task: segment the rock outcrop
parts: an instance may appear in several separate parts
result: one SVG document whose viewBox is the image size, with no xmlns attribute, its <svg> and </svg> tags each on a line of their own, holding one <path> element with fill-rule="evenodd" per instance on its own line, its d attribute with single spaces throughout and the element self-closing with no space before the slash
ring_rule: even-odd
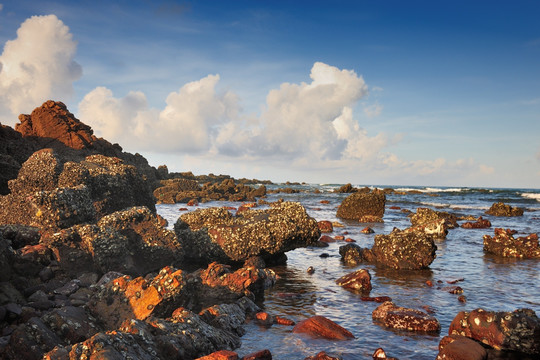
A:
<svg viewBox="0 0 540 360">
<path fill-rule="evenodd" d="M 405 308 L 396 305 L 390 301 L 386 301 L 375 309 L 372 314 L 372 317 L 374 321 L 381 324 L 386 327 L 394 329 L 421 332 L 436 332 L 440 331 L 440 324 L 437 319 L 420 310 Z"/>
<path fill-rule="evenodd" d="M 514 237 L 515 231 L 508 229 L 495 228 L 493 237 L 488 235 L 483 235 L 484 251 L 490 253 L 504 257 L 521 258 L 540 258 L 540 250 L 538 236 L 536 233 L 516 238 Z"/>
<path fill-rule="evenodd" d="M 491 204 L 493 205 L 486 212 L 486 214 L 494 216 L 510 217 L 515 216 L 522 216 L 524 212 L 524 209 L 516 207 L 513 207 L 502 202 L 498 202 L 498 203 Z"/>
<path fill-rule="evenodd" d="M 368 216 L 372 216 L 379 219 L 382 219 L 385 211 L 386 196 L 380 191 L 375 190 L 368 193 L 360 192 L 356 192 L 350 195 L 342 201 L 337 211 L 337 217 L 352 220 L 359 220 L 363 217 Z"/>
<path fill-rule="evenodd" d="M 192 262 L 207 264 L 214 261 L 223 262 L 242 262 L 253 256 L 262 256 L 265 260 L 281 256 L 286 252 L 296 248 L 309 246 L 318 240 L 320 233 L 316 220 L 308 216 L 304 207 L 298 203 L 288 202 L 278 202 L 271 205 L 270 209 L 264 210 L 246 210 L 234 216 L 228 210 L 221 208 L 198 209 L 192 212 L 181 215 L 174 227 L 176 232 L 184 247 L 187 259 Z"/>
</svg>

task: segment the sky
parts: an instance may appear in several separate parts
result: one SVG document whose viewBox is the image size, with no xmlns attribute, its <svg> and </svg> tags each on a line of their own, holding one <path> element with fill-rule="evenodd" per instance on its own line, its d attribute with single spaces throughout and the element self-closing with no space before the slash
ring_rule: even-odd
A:
<svg viewBox="0 0 540 360">
<path fill-rule="evenodd" d="M 121 145 L 125 151 L 142 153 L 154 167 L 165 163 L 170 171 L 191 171 L 195 174 L 220 174 L 278 182 L 347 183 L 362 185 L 400 185 L 540 188 L 540 1 L 504 1 L 398 1 L 302 1 L 195 1 L 151 0 L 95 1 L 0 0 L 0 124 L 14 126 L 20 113 L 28 114 L 48 99 L 64 102 L 76 117 L 93 128 L 96 135 Z"/>
</svg>

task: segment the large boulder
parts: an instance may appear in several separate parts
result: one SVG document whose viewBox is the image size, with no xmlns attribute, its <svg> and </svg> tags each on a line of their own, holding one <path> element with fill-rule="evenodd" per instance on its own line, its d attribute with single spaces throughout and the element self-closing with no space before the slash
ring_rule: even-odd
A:
<svg viewBox="0 0 540 360">
<path fill-rule="evenodd" d="M 494 231 L 495 235 L 493 237 L 488 235 L 483 235 L 484 250 L 485 252 L 495 254 L 503 257 L 524 258 L 540 258 L 540 250 L 538 238 L 538 234 L 534 233 L 523 237 L 514 238 L 515 231 L 507 229 L 497 228 Z"/>
<path fill-rule="evenodd" d="M 425 226 L 434 223 L 439 223 L 444 219 L 444 224 L 447 229 L 451 229 L 459 227 L 457 221 L 457 217 L 453 214 L 446 212 L 438 211 L 427 208 L 417 208 L 416 213 L 410 215 L 410 221 L 413 226 L 418 226 L 422 225 Z"/>
<path fill-rule="evenodd" d="M 337 213 L 337 217 L 345 219 L 358 220 L 366 216 L 371 216 L 377 218 L 382 219 L 385 211 L 386 196 L 381 191 L 374 190 L 373 192 L 365 193 L 357 192 L 350 195 L 344 199 L 338 208 Z"/>
<path fill-rule="evenodd" d="M 513 207 L 502 202 L 498 202 L 493 204 L 492 205 L 485 213 L 489 215 L 496 216 L 510 217 L 515 216 L 522 216 L 524 212 L 524 209 L 516 207 Z"/>
<path fill-rule="evenodd" d="M 459 335 L 468 337 L 481 342 L 497 350 L 505 350 L 518 351 L 523 353 L 540 355 L 540 320 L 532 309 L 519 309 L 512 312 L 500 312 L 488 311 L 481 309 L 477 309 L 470 312 L 463 311 L 458 313 L 450 325 L 448 335 Z"/>
<path fill-rule="evenodd" d="M 174 228 L 185 249 L 186 257 L 190 261 L 207 264 L 214 261 L 223 262 L 242 262 L 254 256 L 261 256 L 266 259 L 280 256 L 287 251 L 308 246 L 316 242 L 320 236 L 320 231 L 316 220 L 310 217 L 303 206 L 298 203 L 290 202 L 278 202 L 271 205 L 270 209 L 262 210 L 246 210 L 235 216 L 228 211 L 222 208 L 199 209 L 195 211 L 181 215 Z"/>
<path fill-rule="evenodd" d="M 374 244 L 371 250 L 377 262 L 394 269 L 406 269 L 413 270 L 426 268 L 432 263 L 436 256 L 436 246 L 432 237 L 426 234 L 422 231 L 417 231 L 409 232 L 400 230 L 396 228 L 390 234 L 386 235 L 380 234 L 375 236 Z"/>
</svg>

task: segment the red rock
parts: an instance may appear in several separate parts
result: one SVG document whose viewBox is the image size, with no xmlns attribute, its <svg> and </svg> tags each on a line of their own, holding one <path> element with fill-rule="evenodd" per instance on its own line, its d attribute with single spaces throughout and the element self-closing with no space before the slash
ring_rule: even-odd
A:
<svg viewBox="0 0 540 360">
<path fill-rule="evenodd" d="M 328 354 L 324 351 L 321 351 L 314 356 L 310 356 L 305 358 L 304 360 L 340 360 L 343 358 L 339 357 L 334 357 Z"/>
<path fill-rule="evenodd" d="M 467 301 L 466 297 L 464 295 L 460 295 L 458 298 L 458 301 L 464 303 Z"/>
<path fill-rule="evenodd" d="M 240 359 L 242 360 L 272 360 L 272 356 L 271 352 L 267 349 L 259 351 L 246 355 Z"/>
<path fill-rule="evenodd" d="M 318 226 L 321 232 L 324 233 L 329 233 L 333 232 L 333 226 L 332 222 L 325 220 L 321 220 L 323 221 L 318 221 Z"/>
<path fill-rule="evenodd" d="M 445 288 L 446 291 L 447 289 L 449 293 L 454 294 L 461 294 L 463 293 L 463 289 L 460 287 L 458 286 L 454 286 L 456 287 L 451 287 L 448 289 Z"/>
<path fill-rule="evenodd" d="M 524 258 L 540 258 L 540 248 L 537 234 L 535 233 L 529 235 L 525 237 L 514 238 L 513 236 L 516 232 L 508 229 L 506 230 L 500 228 L 496 228 L 494 237 L 487 235 L 483 235 L 484 251 L 490 253 L 505 257 Z"/>
<path fill-rule="evenodd" d="M 335 234 L 334 239 L 339 240 L 345 240 L 345 237 L 342 235 L 336 235 Z"/>
<path fill-rule="evenodd" d="M 355 243 L 357 241 L 351 238 L 347 238 L 346 237 L 345 242 L 351 243 Z"/>
<path fill-rule="evenodd" d="M 397 206 L 390 206 L 389 208 L 393 210 L 401 210 L 401 207 Z"/>
<path fill-rule="evenodd" d="M 447 281 L 448 284 L 455 284 L 459 282 L 461 282 L 465 280 L 464 278 L 461 278 L 459 279 Z"/>
<path fill-rule="evenodd" d="M 221 350 L 210 354 L 209 355 L 198 358 L 195 360 L 238 360 L 239 358 L 237 353 L 232 351 L 226 350 Z"/>
<path fill-rule="evenodd" d="M 361 269 L 343 276 L 336 280 L 336 283 L 341 286 L 348 289 L 365 292 L 370 292 L 372 288 L 371 281 L 371 277 L 369 272 L 365 269 Z"/>
<path fill-rule="evenodd" d="M 389 301 L 382 304 L 373 311 L 372 316 L 374 321 L 378 322 L 387 327 L 396 329 L 425 332 L 438 332 L 440 329 L 440 325 L 437 319 L 421 311 L 397 306 L 390 301 Z"/>
<path fill-rule="evenodd" d="M 187 211 L 190 209 L 186 208 L 179 208 L 178 211 Z"/>
<path fill-rule="evenodd" d="M 379 297 L 360 297 L 361 301 L 367 301 L 372 302 L 383 303 L 387 301 L 392 301 L 392 299 L 390 297 L 386 296 L 381 296 Z"/>
<path fill-rule="evenodd" d="M 327 200 L 321 200 L 320 203 L 323 204 L 328 204 L 331 203 Z"/>
<path fill-rule="evenodd" d="M 275 316 L 274 318 L 274 322 L 277 324 L 282 325 L 291 326 L 295 325 L 295 322 L 292 320 L 278 316 Z"/>
<path fill-rule="evenodd" d="M 479 343 L 469 338 L 457 335 L 450 335 L 442 338 L 439 344 L 439 352 L 435 360 L 484 360 L 488 358 L 488 354 L 485 348 Z"/>
<path fill-rule="evenodd" d="M 434 286 L 432 281 L 431 280 L 427 280 L 426 283 L 427 286 L 432 287 Z"/>
<path fill-rule="evenodd" d="M 336 239 L 327 235 L 322 235 L 319 240 L 319 241 L 327 243 L 331 243 L 336 242 Z"/>
<path fill-rule="evenodd" d="M 332 321 L 325 317 L 321 316 L 313 316 L 297 324 L 293 329 L 293 333 L 305 333 L 313 337 L 317 338 L 321 338 L 339 340 L 345 340 L 355 338 L 353 334 L 349 331 Z"/>
<path fill-rule="evenodd" d="M 191 199 L 191 201 L 190 199 L 186 205 L 189 206 L 198 206 L 199 204 L 198 200 L 194 199 Z"/>
<path fill-rule="evenodd" d="M 369 227 L 366 227 L 360 231 L 365 234 L 369 234 L 374 233 L 374 230 L 373 229 Z"/>
<path fill-rule="evenodd" d="M 491 227 L 491 222 L 488 220 L 481 217 L 479 217 L 476 222 L 466 222 L 460 226 L 463 228 L 468 229 L 478 229 L 487 228 Z"/>
</svg>

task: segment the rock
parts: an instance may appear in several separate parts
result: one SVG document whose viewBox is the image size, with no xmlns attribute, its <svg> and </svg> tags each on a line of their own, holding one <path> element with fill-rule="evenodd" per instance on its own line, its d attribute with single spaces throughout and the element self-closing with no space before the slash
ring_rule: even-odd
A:
<svg viewBox="0 0 540 360">
<path fill-rule="evenodd" d="M 515 238 L 513 237 L 514 231 L 499 228 L 495 228 L 493 237 L 487 235 L 483 235 L 484 251 L 490 253 L 505 257 L 522 258 L 540 258 L 540 250 L 538 236 L 536 233 L 521 237 Z"/>
<path fill-rule="evenodd" d="M 487 228 L 491 227 L 491 222 L 488 220 L 481 217 L 480 217 L 474 222 L 466 222 L 461 225 L 462 228 L 469 229 L 480 229 Z"/>
<path fill-rule="evenodd" d="M 237 353 L 229 350 L 220 350 L 210 354 L 196 359 L 197 360 L 238 360 L 239 358 Z"/>
<path fill-rule="evenodd" d="M 359 223 L 382 223 L 384 222 L 382 218 L 383 217 L 381 217 L 374 215 L 362 215 L 358 220 Z"/>
<path fill-rule="evenodd" d="M 450 335 L 442 338 L 439 344 L 439 351 L 436 360 L 459 360 L 463 359 L 478 360 L 483 360 L 488 358 L 488 353 L 484 347 L 479 343 L 467 337 L 456 335 Z"/>
<path fill-rule="evenodd" d="M 272 360 L 272 356 L 271 352 L 267 349 L 259 351 L 243 356 L 241 360 Z"/>
<path fill-rule="evenodd" d="M 163 228 L 160 224 L 158 218 L 145 207 L 134 207 L 123 211 L 119 211 L 101 218 L 96 225 L 77 225 L 48 237 L 42 240 L 54 251 L 57 260 L 65 271 L 71 274 L 78 275 L 93 269 L 99 272 L 117 271 L 136 276 L 157 270 L 167 265 L 181 263 L 183 256 L 183 249 L 173 231 Z"/>
<path fill-rule="evenodd" d="M 230 212 L 222 208 L 199 209 L 192 212 L 181 215 L 174 227 L 176 233 L 183 243 L 187 260 L 196 263 L 208 264 L 213 261 L 225 262 L 244 261 L 253 256 L 262 256 L 265 260 L 274 258 L 299 247 L 306 247 L 316 242 L 320 235 L 316 220 L 308 216 L 305 208 L 298 203 L 288 202 L 272 203 L 270 209 L 264 210 L 247 210 L 234 217 Z"/>
<path fill-rule="evenodd" d="M 116 329 L 124 320 L 135 319 L 144 320 L 151 316 L 169 316 L 174 309 L 189 303 L 190 292 L 183 290 L 188 286 L 183 272 L 170 267 L 164 267 L 156 276 L 149 280 L 140 277 L 132 279 L 128 276 L 124 276 L 107 283 L 103 289 L 98 292 L 90 299 L 88 307 L 92 314 L 96 317 L 109 329 Z"/>
<path fill-rule="evenodd" d="M 353 193 L 343 200 L 337 211 L 337 216 L 344 219 L 357 220 L 366 215 L 371 215 L 379 218 L 383 217 L 385 209 L 386 196 L 382 193 L 378 191 L 374 191 L 369 193 Z"/>
<path fill-rule="evenodd" d="M 345 264 L 354 266 L 359 264 L 365 261 L 369 262 L 374 260 L 374 256 L 370 249 L 365 248 L 361 248 L 361 247 L 355 244 L 350 243 L 339 247 L 339 253 L 342 258 L 342 260 Z"/>
<path fill-rule="evenodd" d="M 373 229 L 369 227 L 366 227 L 360 231 L 365 234 L 370 234 L 374 233 L 374 230 Z"/>
<path fill-rule="evenodd" d="M 385 351 L 381 348 L 379 348 L 375 350 L 372 356 L 373 359 L 375 360 L 379 359 L 384 360 L 397 360 L 396 358 L 390 357 L 387 356 Z"/>
<path fill-rule="evenodd" d="M 14 224 L 8 224 L 4 225 L 0 225 L 0 236 L 2 236 L 7 240 L 11 242 L 11 247 L 14 249 L 19 249 L 27 245 L 36 245 L 40 242 L 41 235 L 38 228 L 29 226 Z"/>
<path fill-rule="evenodd" d="M 448 334 L 465 336 L 481 342 L 490 346 L 498 350 L 508 350 L 517 351 L 529 354 L 540 354 L 540 320 L 532 309 L 519 309 L 512 312 L 500 312 L 488 311 L 481 309 L 477 309 L 470 312 L 463 311 L 458 313 L 450 325 Z"/>
<path fill-rule="evenodd" d="M 342 360 L 342 357 L 336 356 L 332 356 L 328 354 L 324 351 L 322 351 L 313 356 L 306 357 L 304 360 Z"/>
<path fill-rule="evenodd" d="M 329 233 L 333 232 L 333 227 L 332 222 L 325 220 L 321 220 L 323 221 L 319 221 L 318 224 L 319 230 L 323 233 Z"/>
<path fill-rule="evenodd" d="M 353 187 L 350 183 L 348 183 L 333 191 L 336 193 L 353 193 L 357 191 L 357 189 Z"/>
<path fill-rule="evenodd" d="M 233 304 L 221 304 L 212 306 L 202 310 L 199 314 L 205 322 L 215 327 L 225 331 L 234 333 L 242 337 L 245 333 L 243 326 L 246 320 L 246 315 L 250 313 L 255 309 L 259 310 L 258 306 L 248 298 L 246 296 Z"/>
<path fill-rule="evenodd" d="M 369 293 L 372 288 L 371 281 L 371 277 L 368 271 L 364 269 L 360 269 L 348 274 L 343 276 L 336 280 L 337 284 L 347 289 L 358 291 L 365 293 Z"/>
<path fill-rule="evenodd" d="M 375 235 L 374 244 L 371 250 L 377 262 L 394 269 L 421 269 L 426 268 L 432 263 L 436 256 L 436 247 L 432 237 L 422 232 L 405 232 L 395 228 L 389 235 Z"/>
<path fill-rule="evenodd" d="M 315 338 L 323 338 L 331 340 L 346 340 L 355 338 L 352 333 L 326 317 L 320 316 L 314 316 L 298 323 L 293 329 L 293 333 L 305 333 Z"/>
<path fill-rule="evenodd" d="M 99 332 L 99 328 L 92 318 L 88 315 L 82 307 L 65 306 L 65 307 L 54 309 L 43 316 L 42 319 L 45 324 L 62 339 L 71 344 L 83 341 Z"/>
<path fill-rule="evenodd" d="M 440 331 L 440 325 L 437 319 L 419 310 L 405 308 L 397 306 L 392 301 L 386 301 L 375 309 L 372 314 L 373 320 L 383 325 L 383 326 L 395 329 L 422 332 L 436 332 Z"/>
<path fill-rule="evenodd" d="M 427 208 L 418 208 L 416 213 L 410 215 L 410 221 L 413 226 L 424 225 L 442 220 L 444 220 L 444 223 L 447 229 L 451 229 L 459 227 L 457 220 L 457 216 L 446 212 L 437 211 Z"/>
<path fill-rule="evenodd" d="M 45 353 L 52 350 L 55 346 L 65 344 L 43 321 L 36 317 L 33 317 L 26 322 L 18 326 L 11 335 L 9 343 L 5 350 L 8 359 L 21 359 L 38 360 L 42 358 Z"/>
<path fill-rule="evenodd" d="M 497 202 L 499 203 L 494 203 L 486 212 L 486 214 L 494 216 L 503 216 L 507 217 L 516 216 L 522 216 L 524 211 L 524 209 L 516 207 L 512 207 L 509 205 L 505 204 L 502 202 Z"/>
<path fill-rule="evenodd" d="M 445 219 L 439 219 L 435 220 L 421 224 L 412 226 L 403 230 L 404 232 L 408 233 L 412 233 L 420 231 L 436 239 L 445 239 L 448 232 L 447 224 Z"/>
<path fill-rule="evenodd" d="M 256 314 L 255 313 L 255 318 L 258 324 L 269 327 L 273 325 L 275 321 L 274 317 L 272 316 L 266 312 L 260 312 Z"/>
</svg>

